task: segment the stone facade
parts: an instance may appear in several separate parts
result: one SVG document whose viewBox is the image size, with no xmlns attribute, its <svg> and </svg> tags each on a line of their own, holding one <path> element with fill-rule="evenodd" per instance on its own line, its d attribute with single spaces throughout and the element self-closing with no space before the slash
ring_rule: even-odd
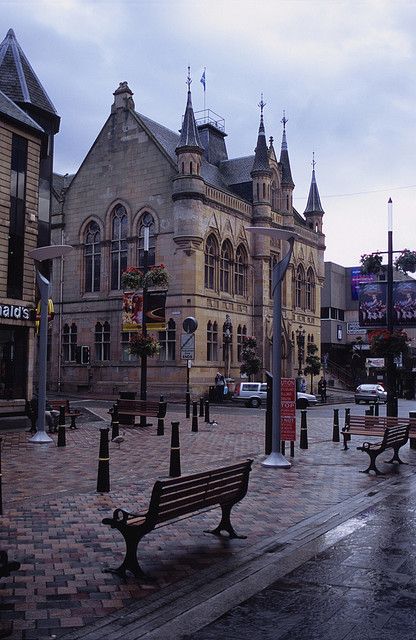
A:
<svg viewBox="0 0 416 640">
<path fill-rule="evenodd" d="M 58 318 L 53 327 L 50 380 L 56 381 L 55 387 L 68 391 L 83 388 L 111 394 L 121 390 L 139 391 L 141 360 L 132 360 L 122 336 L 122 291 L 117 282 L 117 268 L 139 264 L 141 257 L 143 215 L 152 216 L 151 245 L 155 245 L 154 264 L 166 264 L 170 277 L 166 305 L 167 332 L 159 335 L 165 342 L 160 356 L 147 359 L 148 397 L 179 395 L 184 392 L 186 381 L 186 361 L 181 360 L 182 321 L 189 316 L 196 318 L 199 324 L 195 334 L 195 356 L 190 373 L 190 383 L 193 394 L 202 394 L 212 383 L 218 369 L 239 380 L 241 339 L 243 335 L 255 335 L 264 370 L 271 370 L 272 304 L 270 290 L 271 264 L 282 256 L 281 241 L 273 243 L 267 237 L 253 238 L 245 229 L 249 226 L 269 226 L 293 230 L 298 236 L 292 260 L 283 285 L 283 374 L 296 375 L 296 329 L 303 325 L 309 340 L 320 346 L 320 294 L 324 276 L 324 236 L 322 232 L 322 208 L 301 215 L 292 207 L 293 183 L 287 176 L 289 164 L 287 150 L 283 162 L 277 158 L 271 141 L 264 154 L 263 167 L 256 160 L 261 146 L 258 140 L 256 156 L 228 160 L 225 142 L 225 133 L 219 125 L 207 118 L 201 123 L 195 122 L 190 93 L 180 136 L 135 111 L 132 93 L 125 82 L 116 91 L 110 115 L 76 174 L 64 184 L 60 178 L 59 196 L 52 219 L 52 242 L 70 244 L 75 248 L 61 264 L 54 264 L 54 300 Z M 228 315 L 232 324 L 229 366 L 226 370 L 223 328 Z M 89 346 L 90 360 L 88 364 L 78 363 L 80 345 Z"/>
</svg>

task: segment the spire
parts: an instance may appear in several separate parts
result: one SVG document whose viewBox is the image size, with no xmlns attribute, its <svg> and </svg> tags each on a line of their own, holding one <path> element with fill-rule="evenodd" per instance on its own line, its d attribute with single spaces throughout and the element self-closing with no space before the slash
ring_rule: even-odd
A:
<svg viewBox="0 0 416 640">
<path fill-rule="evenodd" d="M 185 113 L 180 134 L 180 139 L 176 151 L 182 148 L 196 148 L 202 151 L 203 149 L 199 136 L 198 129 L 195 120 L 192 104 L 190 85 L 192 81 L 190 75 L 190 68 L 188 65 L 188 70 L 187 83 L 188 87 L 187 102 Z"/>
<path fill-rule="evenodd" d="M 6 36 L 0 45 L 0 90 L 22 108 L 32 107 L 52 115 L 57 121 L 59 129 L 59 118 L 53 105 L 16 39 L 13 29 L 9 29 Z"/>
<path fill-rule="evenodd" d="M 263 94 L 261 94 L 261 100 L 258 106 L 260 107 L 261 112 L 259 129 L 256 149 L 255 150 L 255 156 L 253 165 L 252 172 L 264 172 L 269 173 L 271 172 L 268 159 L 268 150 L 263 119 L 263 109 L 265 105 L 263 98 Z"/>
<path fill-rule="evenodd" d="M 313 152 L 312 168 L 312 177 L 306 209 L 305 208 L 304 215 L 319 213 L 323 215 L 324 211 L 321 204 L 318 188 L 316 181 L 315 174 L 315 163 L 314 154 Z"/>
<path fill-rule="evenodd" d="M 283 111 L 283 117 L 281 121 L 283 125 L 283 129 L 281 149 L 280 162 L 282 166 L 282 185 L 287 186 L 294 187 L 294 183 L 292 177 L 287 144 L 285 126 L 288 121 L 285 116 L 285 111 Z"/>
</svg>

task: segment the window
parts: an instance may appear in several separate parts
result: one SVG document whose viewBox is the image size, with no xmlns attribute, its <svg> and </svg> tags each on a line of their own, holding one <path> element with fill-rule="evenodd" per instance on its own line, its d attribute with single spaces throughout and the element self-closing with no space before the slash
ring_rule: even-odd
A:
<svg viewBox="0 0 416 640">
<path fill-rule="evenodd" d="M 304 296 L 305 274 L 304 269 L 302 265 L 298 265 L 296 272 L 295 293 L 296 307 L 304 309 Z"/>
<path fill-rule="evenodd" d="M 207 325 L 207 361 L 214 361 L 218 360 L 218 329 L 217 322 L 212 323 L 210 320 Z"/>
<path fill-rule="evenodd" d="M 136 355 L 130 353 L 129 346 L 130 341 L 131 337 L 138 332 L 122 332 L 121 339 L 121 353 L 123 362 L 135 362 L 140 358 Z"/>
<path fill-rule="evenodd" d="M 216 262 L 218 254 L 218 246 L 215 237 L 211 234 L 207 239 L 205 247 L 205 287 L 211 289 L 215 289 L 216 277 Z"/>
<path fill-rule="evenodd" d="M 114 290 L 120 289 L 121 283 L 121 275 L 127 267 L 127 214 L 125 208 L 121 205 L 117 205 L 114 210 L 112 220 L 111 258 L 111 289 Z"/>
<path fill-rule="evenodd" d="M 306 309 L 311 311 L 315 311 L 315 279 L 314 274 L 312 268 L 308 268 L 306 280 Z"/>
<path fill-rule="evenodd" d="M 247 253 L 244 247 L 241 244 L 237 249 L 236 253 L 235 270 L 235 291 L 236 295 L 247 296 Z"/>
<path fill-rule="evenodd" d="M 10 223 L 8 237 L 8 261 L 7 284 L 7 296 L 11 298 L 22 298 L 23 292 L 24 239 L 25 221 L 26 184 L 27 162 L 27 140 L 17 135 L 13 134 L 12 140 L 11 161 L 10 190 Z"/>
<path fill-rule="evenodd" d="M 62 341 L 63 362 L 76 362 L 77 340 L 77 327 L 75 323 L 70 324 L 72 325 L 65 324 L 63 328 Z"/>
<path fill-rule="evenodd" d="M 321 310 L 321 319 L 327 319 L 329 318 L 330 308 L 328 307 L 322 307 Z"/>
<path fill-rule="evenodd" d="M 247 335 L 247 329 L 245 325 L 244 326 L 238 325 L 237 330 L 237 361 L 241 363 L 241 355 L 243 344 L 244 337 Z"/>
<path fill-rule="evenodd" d="M 85 236 L 85 292 L 95 292 L 100 290 L 100 279 L 101 257 L 101 248 L 100 243 L 101 237 L 99 225 L 96 222 L 92 221 L 87 228 Z"/>
<path fill-rule="evenodd" d="M 110 326 L 108 322 L 101 323 L 97 322 L 95 326 L 95 355 L 98 362 L 106 361 L 110 361 Z"/>
<path fill-rule="evenodd" d="M 230 278 L 231 271 L 232 251 L 231 244 L 227 241 L 222 244 L 220 263 L 220 290 L 224 292 L 230 293 L 230 287 L 231 283 Z"/>
<path fill-rule="evenodd" d="M 138 267 L 144 267 L 144 241 L 145 227 L 149 227 L 149 244 L 147 260 L 147 265 L 151 266 L 155 265 L 156 247 L 156 243 L 155 224 L 153 216 L 149 212 L 145 212 L 139 221 L 138 242 Z"/>
<path fill-rule="evenodd" d="M 161 348 L 159 355 L 159 361 L 175 361 L 176 357 L 176 324 L 173 319 L 170 319 L 168 323 L 165 331 L 159 332 L 159 341 Z"/>
</svg>

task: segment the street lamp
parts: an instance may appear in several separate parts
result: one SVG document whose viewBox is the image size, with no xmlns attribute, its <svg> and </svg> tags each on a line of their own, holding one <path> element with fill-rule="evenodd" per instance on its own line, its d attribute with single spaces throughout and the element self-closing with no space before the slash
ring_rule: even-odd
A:
<svg viewBox="0 0 416 640">
<path fill-rule="evenodd" d="M 230 377 L 230 360 L 231 362 L 230 354 L 231 356 L 230 349 L 232 341 L 232 325 L 230 317 L 227 313 L 225 322 L 223 326 L 223 338 L 225 349 L 225 375 L 226 379 Z"/>
<path fill-rule="evenodd" d="M 143 275 L 145 276 L 148 271 L 148 261 L 149 247 L 150 227 L 153 222 L 152 216 L 148 213 L 146 213 L 143 218 L 142 222 L 143 228 L 143 263 L 142 267 Z M 143 353 L 141 356 L 141 369 L 140 392 L 140 400 L 147 400 L 147 354 Z M 148 295 L 146 278 L 144 277 L 143 284 L 143 300 L 142 323 L 142 333 L 145 338 L 147 335 L 147 323 L 148 301 Z M 140 426 L 145 428 L 147 424 L 146 417 L 146 416 L 140 416 Z"/>
<path fill-rule="evenodd" d="M 40 304 L 41 308 L 39 332 L 38 367 L 38 412 L 35 435 L 30 440 L 30 442 L 37 443 L 45 443 L 52 442 L 52 439 L 46 434 L 45 429 L 46 392 L 47 352 L 48 307 L 49 291 L 49 281 L 41 274 L 37 264 L 38 263 L 58 257 L 63 257 L 72 250 L 72 246 L 68 245 L 49 245 L 51 246 L 40 247 L 28 252 L 29 257 L 35 260 L 36 268 L 36 274 L 40 295 Z"/>
<path fill-rule="evenodd" d="M 303 329 L 301 324 L 296 331 L 296 340 L 298 352 L 298 376 L 302 376 L 302 365 L 304 361 L 305 347 L 305 333 L 307 332 Z"/>
<path fill-rule="evenodd" d="M 393 314 L 393 222 L 392 199 L 389 197 L 388 206 L 388 253 L 387 276 L 387 330 L 391 336 L 394 327 Z M 396 366 L 394 362 L 394 356 L 389 353 L 386 358 L 386 375 L 387 397 L 386 416 L 397 416 L 398 410 L 396 387 Z"/>
<path fill-rule="evenodd" d="M 279 468 L 290 468 L 291 464 L 285 459 L 280 450 L 281 416 L 281 338 L 282 328 L 281 324 L 282 304 L 282 282 L 290 261 L 292 255 L 294 242 L 297 236 L 295 232 L 281 229 L 265 227 L 246 227 L 246 230 L 254 234 L 265 235 L 277 240 L 286 240 L 289 245 L 289 249 L 285 256 L 273 266 L 272 279 L 273 314 L 273 345 L 272 356 L 273 360 L 272 365 L 273 382 L 272 405 L 272 450 L 270 454 L 262 463 L 265 466 Z"/>
</svg>

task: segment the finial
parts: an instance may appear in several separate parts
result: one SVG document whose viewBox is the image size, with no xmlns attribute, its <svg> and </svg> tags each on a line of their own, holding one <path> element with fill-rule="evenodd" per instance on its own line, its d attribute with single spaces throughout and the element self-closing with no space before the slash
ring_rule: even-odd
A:
<svg viewBox="0 0 416 640">
<path fill-rule="evenodd" d="M 263 109 L 266 105 L 266 104 L 263 100 L 263 93 L 261 93 L 261 100 L 259 104 L 257 105 L 260 107 L 261 111 L 261 116 L 263 116 Z"/>
<path fill-rule="evenodd" d="M 314 171 L 316 163 L 315 161 L 314 154 L 314 153 L 313 151 L 313 156 L 312 165 Z"/>
<path fill-rule="evenodd" d="M 270 136 L 269 141 L 271 147 L 273 144 L 273 140 L 274 142 L 273 136 Z"/>
<path fill-rule="evenodd" d="M 187 82 L 188 88 L 188 93 L 190 90 L 190 86 L 192 81 L 190 73 L 190 66 L 188 66 L 188 74 L 186 84 Z"/>
<path fill-rule="evenodd" d="M 283 110 L 283 117 L 281 121 L 283 125 L 283 129 L 285 132 L 285 126 L 288 121 L 288 119 L 286 119 L 285 112 L 285 110 Z"/>
</svg>

